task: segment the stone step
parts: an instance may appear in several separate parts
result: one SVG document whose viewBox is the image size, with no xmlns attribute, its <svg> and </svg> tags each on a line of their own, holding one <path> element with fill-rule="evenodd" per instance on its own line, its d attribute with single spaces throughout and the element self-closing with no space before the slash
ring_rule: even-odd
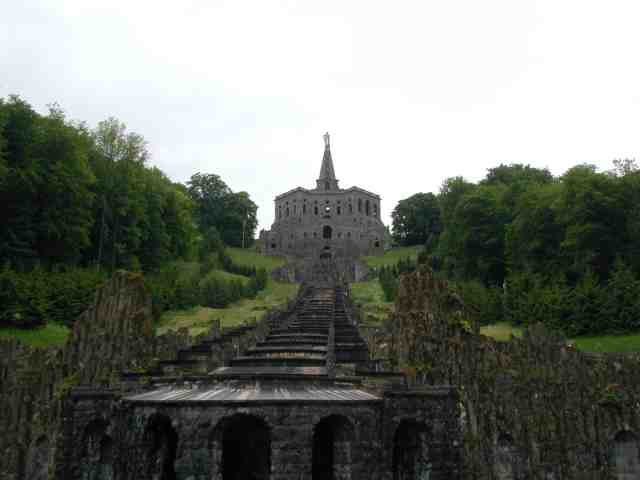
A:
<svg viewBox="0 0 640 480">
<path fill-rule="evenodd" d="M 312 358 L 308 357 L 267 357 L 269 356 L 258 357 L 242 356 L 236 358 L 231 361 L 231 366 L 253 366 L 257 367 L 268 366 L 316 366 L 321 367 L 326 364 L 325 356 Z"/>
<path fill-rule="evenodd" d="M 327 339 L 322 340 L 318 339 L 312 339 L 298 338 L 292 337 L 294 338 L 275 340 L 267 340 L 263 342 L 259 342 L 256 346 L 258 347 L 267 346 L 294 345 L 308 345 L 319 346 L 327 344 Z"/>
<path fill-rule="evenodd" d="M 247 351 L 247 355 L 251 356 L 263 353 L 307 353 L 314 354 L 319 353 L 323 354 L 326 353 L 327 349 L 326 345 L 299 345 L 266 345 L 252 348 Z"/>
</svg>

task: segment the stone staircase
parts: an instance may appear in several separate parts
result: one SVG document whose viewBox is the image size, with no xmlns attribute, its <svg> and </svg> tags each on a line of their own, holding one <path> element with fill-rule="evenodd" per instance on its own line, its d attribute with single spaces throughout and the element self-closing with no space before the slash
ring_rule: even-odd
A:
<svg viewBox="0 0 640 480">
<path fill-rule="evenodd" d="M 214 377 L 231 377 L 296 375 L 326 377 L 328 373 L 327 366 L 330 354 L 332 363 L 345 364 L 361 364 L 368 360 L 368 348 L 351 317 L 344 287 L 320 286 L 301 288 L 301 295 L 288 310 L 265 320 L 261 328 L 255 324 L 240 326 L 211 336 L 187 348 L 179 349 L 175 359 L 158 361 L 155 366 L 143 373 L 127 372 L 123 374 L 133 380 L 140 376 L 163 377 L 168 378 L 210 374 Z"/>
<path fill-rule="evenodd" d="M 343 287 L 316 286 L 309 289 L 293 311 L 286 322 L 282 322 L 270 330 L 266 338 L 231 361 L 230 366 L 218 369 L 212 374 L 224 376 L 296 374 L 327 376 L 327 355 L 332 346 L 330 342 L 330 329 L 333 324 L 335 344 L 334 348 L 336 360 L 343 363 L 366 361 L 368 357 L 368 347 L 350 318 L 345 301 L 345 292 Z"/>
</svg>

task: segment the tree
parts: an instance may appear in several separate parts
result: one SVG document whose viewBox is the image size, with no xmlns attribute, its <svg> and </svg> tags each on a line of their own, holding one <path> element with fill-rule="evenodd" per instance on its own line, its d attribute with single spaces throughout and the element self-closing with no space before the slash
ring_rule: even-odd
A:
<svg viewBox="0 0 640 480">
<path fill-rule="evenodd" d="M 564 237 L 564 228 L 558 218 L 559 212 L 557 207 L 562 191 L 562 185 L 557 184 L 549 185 L 534 185 L 521 195 L 516 205 L 513 220 L 507 228 L 506 239 L 506 250 L 507 262 L 511 271 L 527 271 L 539 274 L 545 275 L 563 268 L 560 256 L 560 245 Z"/>
<path fill-rule="evenodd" d="M 581 165 L 569 170 L 562 178 L 563 188 L 558 207 L 559 217 L 565 228 L 565 235 L 561 245 L 561 250 L 568 267 L 577 278 L 590 269 L 602 280 L 606 279 L 618 252 L 624 251 L 626 244 L 630 239 L 626 238 L 626 222 L 627 200 L 622 193 L 619 180 L 612 176 L 596 172 L 595 166 Z"/>
<path fill-rule="evenodd" d="M 244 230 L 245 246 L 250 245 L 253 241 L 257 224 L 256 214 L 257 206 L 250 198 L 247 192 L 234 193 L 218 175 L 197 173 L 193 175 L 188 183 L 188 190 L 196 206 L 201 231 L 205 231 L 214 226 L 219 232 L 223 240 L 227 245 L 242 246 L 243 242 L 243 232 Z"/>
<path fill-rule="evenodd" d="M 506 221 L 506 214 L 501 204 L 501 195 L 504 191 L 504 187 L 482 187 L 463 196 L 457 206 L 451 222 L 452 230 L 457 233 L 455 241 L 451 242 L 448 255 L 457 259 L 456 264 L 457 274 L 464 279 L 478 279 L 486 285 L 501 285 L 505 276 L 504 241 Z"/>
<path fill-rule="evenodd" d="M 417 245 L 425 244 L 430 238 L 434 238 L 438 236 L 442 229 L 440 210 L 436 196 L 431 193 L 418 193 L 399 201 L 392 213 L 393 237 L 395 241 L 404 246 Z"/>
</svg>

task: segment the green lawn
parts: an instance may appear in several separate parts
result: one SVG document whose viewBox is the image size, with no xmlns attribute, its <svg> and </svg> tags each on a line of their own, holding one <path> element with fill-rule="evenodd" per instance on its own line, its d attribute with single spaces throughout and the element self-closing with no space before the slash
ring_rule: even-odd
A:
<svg viewBox="0 0 640 480">
<path fill-rule="evenodd" d="M 627 353 L 640 352 L 640 334 L 630 334 L 626 335 L 611 335 L 582 337 L 578 337 L 570 340 L 578 349 L 587 352 L 603 353 L 608 352 Z"/>
<path fill-rule="evenodd" d="M 284 265 L 286 261 L 283 257 L 262 255 L 262 254 L 252 249 L 245 249 L 229 247 L 225 250 L 236 264 L 246 266 L 254 266 L 257 268 L 263 268 L 270 272 L 275 269 Z"/>
<path fill-rule="evenodd" d="M 578 350 L 597 353 L 631 353 L 636 352 L 640 353 L 640 334 L 629 334 L 625 335 L 613 335 L 591 336 L 577 337 L 567 341 L 575 345 Z M 521 337 L 523 332 L 521 328 L 512 326 L 506 323 L 497 323 L 497 324 L 481 327 L 481 334 L 491 337 L 499 341 L 508 341 L 512 334 L 517 337 Z"/>
<path fill-rule="evenodd" d="M 176 330 L 184 327 L 188 328 L 191 335 L 198 335 L 209 331 L 214 319 L 220 319 L 222 328 L 228 328 L 259 319 L 267 310 L 285 303 L 296 295 L 299 285 L 276 282 L 270 279 L 267 288 L 260 292 L 255 299 L 244 299 L 234 303 L 225 308 L 211 308 L 198 306 L 188 310 L 164 312 L 157 326 L 156 333 L 160 335 L 170 330 Z"/>
<path fill-rule="evenodd" d="M 354 283 L 351 286 L 352 295 L 355 303 L 359 305 L 362 316 L 363 323 L 368 326 L 380 326 L 382 322 L 393 312 L 394 303 L 385 301 L 383 292 L 378 280 L 376 279 L 370 281 Z"/>
<path fill-rule="evenodd" d="M 361 259 L 371 268 L 379 268 L 383 266 L 395 265 L 399 260 L 409 258 L 416 260 L 419 253 L 423 247 L 421 246 L 413 246 L 409 247 L 403 247 L 395 248 L 384 253 L 384 255 L 378 256 L 366 256 Z"/>
<path fill-rule="evenodd" d="M 249 277 L 248 277 L 227 272 L 223 270 L 211 270 L 201 281 L 211 278 L 216 278 L 223 281 L 231 281 L 235 280 L 235 281 L 239 280 L 245 284 L 249 281 Z"/>
<path fill-rule="evenodd" d="M 481 327 L 480 332 L 483 335 L 493 338 L 498 341 L 508 341 L 512 335 L 516 337 L 521 337 L 523 332 L 521 328 L 513 326 L 507 323 L 498 323 Z"/>
<path fill-rule="evenodd" d="M 70 328 L 58 324 L 50 323 L 45 326 L 33 329 L 0 328 L 0 338 L 15 338 L 31 346 L 41 348 L 51 346 L 60 346 L 65 343 L 70 333 Z"/>
</svg>

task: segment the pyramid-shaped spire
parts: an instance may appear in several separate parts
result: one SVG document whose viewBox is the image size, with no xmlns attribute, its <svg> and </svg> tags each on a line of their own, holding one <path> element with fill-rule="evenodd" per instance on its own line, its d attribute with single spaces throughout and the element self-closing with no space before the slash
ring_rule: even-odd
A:
<svg viewBox="0 0 640 480">
<path fill-rule="evenodd" d="M 319 177 L 317 181 L 317 190 L 338 190 L 338 180 L 336 179 L 330 148 L 330 137 L 328 133 L 325 133 L 324 137 L 325 146 L 321 168 Z"/>
</svg>

